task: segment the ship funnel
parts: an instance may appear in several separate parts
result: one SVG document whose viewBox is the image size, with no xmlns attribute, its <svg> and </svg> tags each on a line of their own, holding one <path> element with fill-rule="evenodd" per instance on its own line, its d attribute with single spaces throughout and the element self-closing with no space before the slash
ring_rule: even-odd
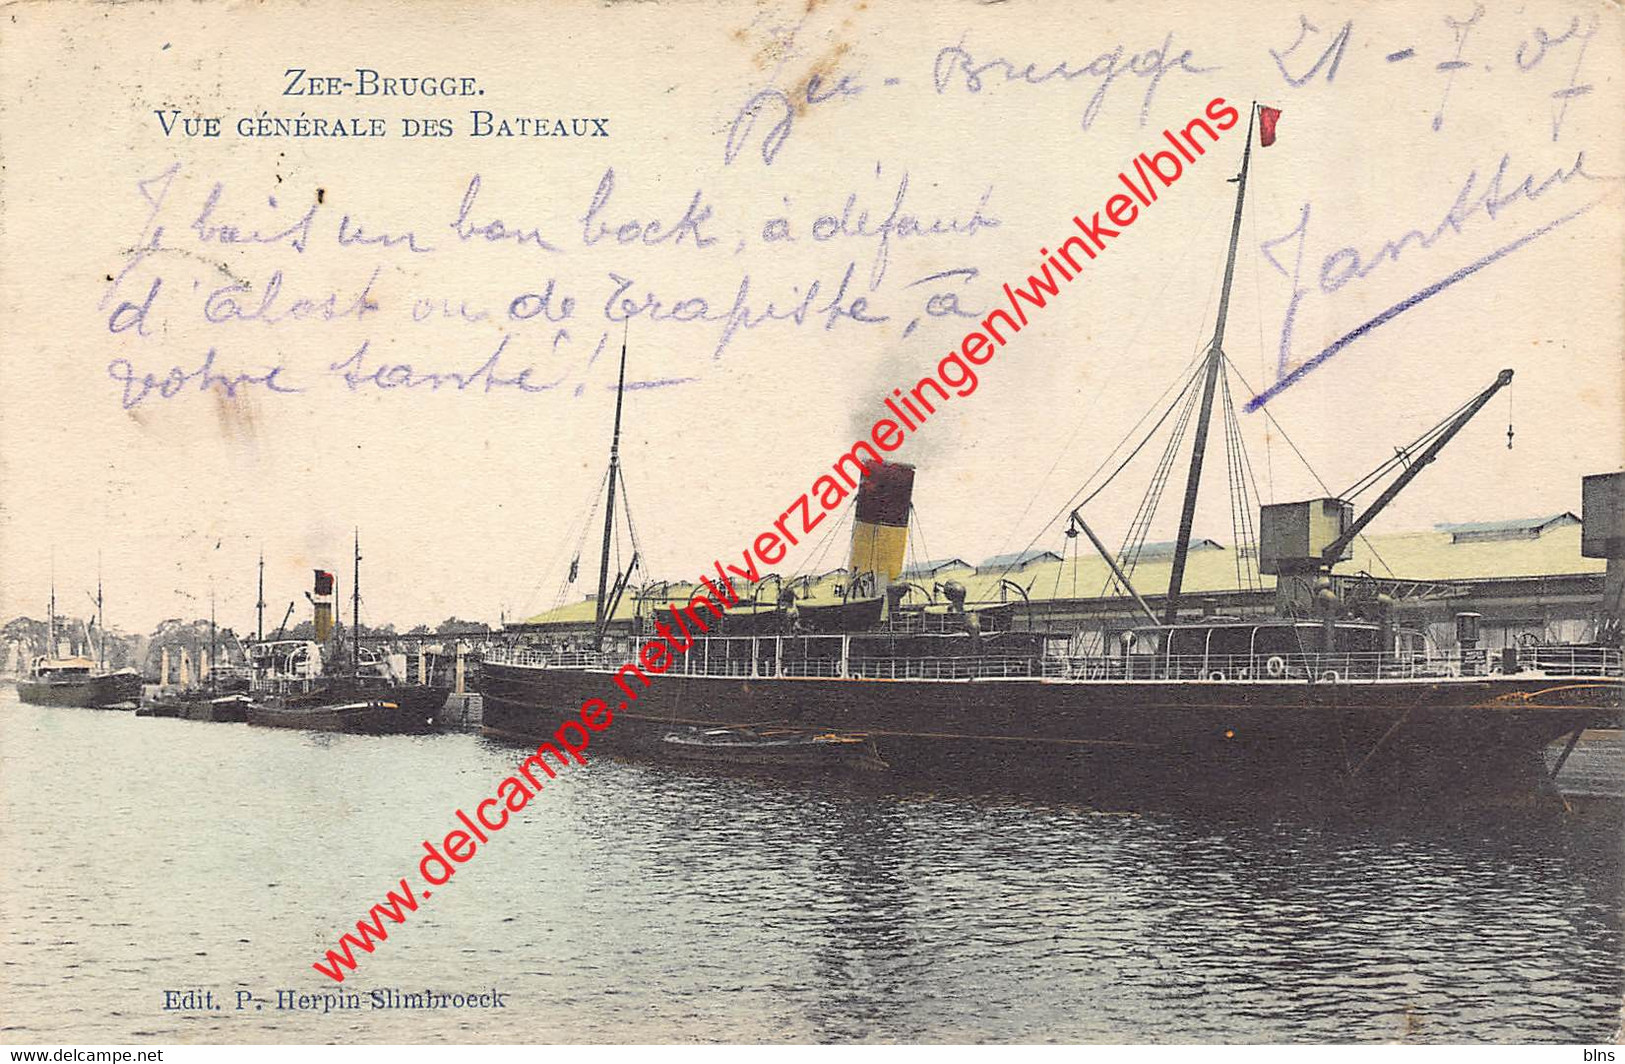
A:
<svg viewBox="0 0 1625 1064">
<path fill-rule="evenodd" d="M 874 573 L 877 593 L 900 577 L 903 567 L 915 470 L 913 465 L 884 463 L 866 469 L 858 487 L 855 519 L 851 542 L 850 568 L 855 578 L 862 573 Z"/>
<path fill-rule="evenodd" d="M 331 634 L 334 624 L 334 578 L 331 572 L 315 569 L 313 604 L 314 609 L 313 620 L 315 642 L 325 643 Z"/>
</svg>

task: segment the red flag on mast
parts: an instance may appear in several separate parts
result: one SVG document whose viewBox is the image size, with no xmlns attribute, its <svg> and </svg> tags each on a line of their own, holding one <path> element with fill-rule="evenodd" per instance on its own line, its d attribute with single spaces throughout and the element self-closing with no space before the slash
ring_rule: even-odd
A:
<svg viewBox="0 0 1625 1064">
<path fill-rule="evenodd" d="M 1276 125 L 1281 113 L 1280 109 L 1264 106 L 1259 108 L 1260 147 L 1270 147 L 1276 139 Z"/>
</svg>

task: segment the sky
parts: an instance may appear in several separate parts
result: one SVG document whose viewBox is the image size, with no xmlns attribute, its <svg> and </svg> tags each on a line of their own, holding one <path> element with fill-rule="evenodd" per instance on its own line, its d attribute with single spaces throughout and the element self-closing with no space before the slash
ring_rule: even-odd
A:
<svg viewBox="0 0 1625 1064">
<path fill-rule="evenodd" d="M 1580 476 L 1625 465 L 1622 158 L 1621 20 L 1594 6 L 1529 4 L 1452 28 L 1445 7 L 1348 7 L 1344 23 L 1306 24 L 1286 5 L 1207 13 L 1157 6 L 940 5 L 930 19 L 863 4 L 489 6 L 451 32 L 431 19 L 337 25 L 336 14 L 293 7 L 218 15 L 174 6 L 115 7 L 86 22 L 64 7 L 18 10 L 0 76 L 6 133 L 0 287 L 7 325 L 0 374 L 0 616 L 43 615 L 53 571 L 60 603 L 81 611 L 101 571 L 110 625 L 133 631 L 206 611 L 212 588 L 224 624 L 252 627 L 257 560 L 264 552 L 268 627 L 308 588 L 312 568 L 336 569 L 349 596 L 352 535 L 363 541 L 363 621 L 398 625 L 529 615 L 594 589 L 599 527 L 585 527 L 608 460 L 619 347 L 628 344 L 621 472 L 648 574 L 686 578 L 753 541 L 882 413 L 881 399 L 929 372 L 987 310 L 1124 187 L 1118 176 L 1221 98 L 1282 108 L 1276 144 L 1254 149 L 1224 349 L 1241 374 L 1237 406 L 1312 361 L 1259 412 L 1237 413 L 1265 502 L 1322 494 L 1282 431 L 1332 489 L 1340 491 L 1512 367 L 1517 378 L 1378 521 L 1375 532 L 1578 509 Z M 1061 540 L 1052 518 L 1212 337 L 1244 133 L 1221 135 L 983 368 L 974 394 L 953 399 L 894 456 L 917 465 L 915 551 L 971 559 Z M 1087 511 L 1108 543 L 1125 535 L 1160 449 L 1155 443 Z M 1222 453 L 1211 454 L 1195 534 L 1231 542 Z M 460 95 L 359 95 L 360 85 L 423 76 Z M 1184 458 L 1150 538 L 1172 539 Z M 805 546 L 783 568 L 812 564 Z"/>
</svg>

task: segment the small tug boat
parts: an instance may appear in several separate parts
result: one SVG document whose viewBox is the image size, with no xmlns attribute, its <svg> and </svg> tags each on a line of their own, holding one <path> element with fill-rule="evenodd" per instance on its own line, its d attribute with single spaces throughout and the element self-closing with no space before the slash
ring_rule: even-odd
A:
<svg viewBox="0 0 1625 1064">
<path fill-rule="evenodd" d="M 250 725 L 329 731 L 350 731 L 371 734 L 428 732 L 436 729 L 445 694 L 440 689 L 395 683 L 380 670 L 369 669 L 366 662 L 358 673 L 327 674 L 323 669 L 320 644 L 304 640 L 280 640 L 255 646 L 257 674 L 251 699 L 245 699 L 246 719 Z"/>
<path fill-rule="evenodd" d="M 252 702 L 247 706 L 247 722 L 251 725 L 374 734 L 431 732 L 438 728 L 447 693 L 441 688 L 406 683 L 392 672 L 389 662 L 362 648 L 354 633 L 360 632 L 360 550 L 358 533 L 355 544 L 351 634 L 347 652 L 340 646 L 323 647 L 334 630 L 334 574 L 316 569 L 312 601 L 315 640 L 273 640 L 255 643 L 253 650 Z"/>
</svg>

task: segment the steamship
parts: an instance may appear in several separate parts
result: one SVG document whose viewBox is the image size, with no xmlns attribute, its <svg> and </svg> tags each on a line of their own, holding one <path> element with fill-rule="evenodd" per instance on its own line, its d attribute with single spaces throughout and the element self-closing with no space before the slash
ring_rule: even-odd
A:
<svg viewBox="0 0 1625 1064">
<path fill-rule="evenodd" d="M 1261 507 L 1256 531 L 1256 569 L 1275 580 L 1274 614 L 1254 617 L 1192 616 L 1181 594 L 1210 424 L 1217 409 L 1227 431 L 1235 425 L 1223 340 L 1252 150 L 1252 121 L 1242 158 L 1216 330 L 1169 409 L 1179 413 L 1158 479 L 1163 482 L 1192 424 L 1189 467 L 1167 588 L 1156 611 L 1132 584 L 1137 546 L 1111 553 L 1075 507 L 1063 527 L 1069 544 L 1087 540 L 1111 568 L 1113 587 L 1144 617 L 1096 646 L 1018 618 L 1015 602 L 968 602 L 964 587 L 951 580 L 928 591 L 902 578 L 915 469 L 895 462 L 871 467 L 857 487 L 848 563 L 835 600 L 817 603 L 784 580 L 765 608 L 757 600 L 776 578 L 716 589 L 738 599 L 719 621 L 704 606 L 705 586 L 640 591 L 629 631 L 612 624 L 638 558 L 610 580 L 622 404 L 617 395 L 599 580 L 592 629 L 579 640 L 512 646 L 487 652 L 482 671 L 486 734 L 526 742 L 545 741 L 589 697 L 611 701 L 614 725 L 592 736 L 592 750 L 649 758 L 670 757 L 673 736 L 696 730 L 861 737 L 890 772 L 907 777 L 973 779 L 997 788 L 1058 784 L 1102 803 L 1166 800 L 1260 806 L 1291 798 L 1367 806 L 1479 799 L 1537 803 L 1556 794 L 1541 756 L 1548 744 L 1618 715 L 1622 692 L 1619 646 L 1510 648 L 1496 654 L 1480 651 L 1466 615 L 1459 648 L 1438 653 L 1419 632 L 1397 625 L 1386 597 L 1340 593 L 1333 571 L 1365 527 L 1512 378 L 1508 369 L 1387 468 L 1393 480 L 1357 517 L 1352 499 L 1326 498 Z M 1609 587 L 1621 583 L 1623 474 L 1586 491 L 1586 553 L 1609 558 Z M 693 643 L 645 685 L 624 667 L 669 633 L 671 644 Z M 1239 445 L 1226 444 L 1233 475 Z"/>
<path fill-rule="evenodd" d="M 359 642 L 360 576 L 361 552 L 356 534 L 352 588 L 352 621 L 348 652 L 322 653 L 334 627 L 334 575 L 329 571 L 315 570 L 312 603 L 315 640 L 275 639 L 254 644 L 253 701 L 246 706 L 246 722 L 254 726 L 375 734 L 431 732 L 437 728 L 446 693 L 436 688 L 405 683 L 391 673 L 388 663 L 362 649 Z"/>
<path fill-rule="evenodd" d="M 53 577 L 48 612 L 47 644 L 53 654 L 36 656 L 31 661 L 26 674 L 17 681 L 18 698 L 24 703 L 36 705 L 108 709 L 131 707 L 140 699 L 142 687 L 141 676 L 132 669 L 108 670 L 106 663 L 102 589 L 98 578 L 96 628 L 100 634 L 95 661 L 84 656 L 55 657 L 58 647 L 56 601 Z"/>
<path fill-rule="evenodd" d="M 17 682 L 18 697 L 22 702 L 35 705 L 92 708 L 121 708 L 132 706 L 141 697 L 141 675 L 129 669 L 111 672 L 99 668 L 96 661 L 83 657 L 60 659 L 40 656 L 31 663 L 28 674 Z"/>
</svg>

